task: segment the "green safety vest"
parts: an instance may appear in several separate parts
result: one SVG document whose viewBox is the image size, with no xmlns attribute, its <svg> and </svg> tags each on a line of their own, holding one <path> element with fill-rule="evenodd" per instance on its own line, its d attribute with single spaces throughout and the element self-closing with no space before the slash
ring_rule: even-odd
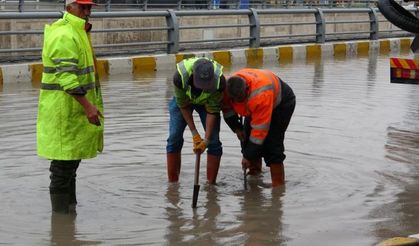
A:
<svg viewBox="0 0 419 246">
<path fill-rule="evenodd" d="M 202 59 L 198 57 L 192 57 L 194 58 L 189 58 L 184 60 L 180 62 L 176 65 L 178 73 L 181 75 L 182 83 L 182 87 L 185 91 L 186 89 L 186 94 L 190 99 L 192 104 L 202 105 L 206 103 L 207 99 L 211 96 L 211 93 L 207 92 L 203 92 L 197 97 L 193 97 L 191 91 L 192 91 L 192 87 L 187 83 L 191 75 L 192 75 L 193 65 L 197 59 Z M 220 64 L 214 61 L 212 61 L 214 65 L 214 74 L 215 78 L 217 78 L 216 84 L 216 88 L 218 91 L 220 84 L 220 78 L 222 74 L 222 72 L 223 66 Z M 211 60 L 207 58 L 204 59 L 207 59 L 211 61 Z"/>
<path fill-rule="evenodd" d="M 98 151 L 103 151 L 103 118 L 100 127 L 89 123 L 82 106 L 66 90 L 82 88 L 87 92 L 85 96 L 88 101 L 97 107 L 103 115 L 103 102 L 100 87 L 95 75 L 94 56 L 89 37 L 85 30 L 85 20 L 66 12 L 62 18 L 50 25 L 45 25 L 44 36 L 44 44 L 42 52 L 42 59 L 44 68 L 39 98 L 37 125 L 37 152 L 39 156 L 54 160 L 78 160 L 96 157 Z"/>
</svg>

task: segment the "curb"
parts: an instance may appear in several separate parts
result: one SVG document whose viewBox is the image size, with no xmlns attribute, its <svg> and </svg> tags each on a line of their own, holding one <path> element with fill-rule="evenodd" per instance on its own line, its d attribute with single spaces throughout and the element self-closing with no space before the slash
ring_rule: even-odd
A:
<svg viewBox="0 0 419 246">
<path fill-rule="evenodd" d="M 217 51 L 192 52 L 188 53 L 148 55 L 129 57 L 114 57 L 98 59 L 98 68 L 99 78 L 111 75 L 139 73 L 174 69 L 176 63 L 187 57 L 200 57 L 204 56 L 214 59 L 224 66 L 238 65 L 249 66 L 266 62 L 290 63 L 296 60 L 305 60 L 336 57 L 343 58 L 357 56 L 366 56 L 372 52 L 380 52 L 380 54 L 388 54 L 393 52 L 408 51 L 413 38 L 396 38 L 392 39 L 357 41 L 339 42 L 335 42 L 320 44 L 302 44 L 278 46 L 258 48 L 248 48 Z M 42 63 L 36 63 L 15 64 L 7 65 L 0 65 L 0 85 L 4 84 L 19 83 L 40 83 L 43 69 Z"/>
</svg>

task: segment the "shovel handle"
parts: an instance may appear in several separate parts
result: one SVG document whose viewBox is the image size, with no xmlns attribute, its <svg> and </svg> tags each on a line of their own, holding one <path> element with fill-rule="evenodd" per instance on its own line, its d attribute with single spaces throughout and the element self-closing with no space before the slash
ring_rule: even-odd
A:
<svg viewBox="0 0 419 246">
<path fill-rule="evenodd" d="M 197 153 L 196 156 L 195 167 L 194 184 L 193 195 L 192 208 L 196 208 L 198 197 L 200 187 L 199 182 L 199 178 L 200 160 L 200 153 Z"/>
<path fill-rule="evenodd" d="M 200 185 L 194 185 L 193 191 L 193 195 L 192 208 L 196 208 L 197 206 L 198 195 L 199 193 Z"/>
<path fill-rule="evenodd" d="M 194 185 L 199 185 L 199 177 L 200 161 L 200 155 L 198 152 L 196 155 L 195 167 L 194 180 Z"/>
<path fill-rule="evenodd" d="M 247 175 L 246 170 L 247 169 L 243 168 L 243 172 L 244 182 L 244 190 L 247 190 Z"/>
</svg>

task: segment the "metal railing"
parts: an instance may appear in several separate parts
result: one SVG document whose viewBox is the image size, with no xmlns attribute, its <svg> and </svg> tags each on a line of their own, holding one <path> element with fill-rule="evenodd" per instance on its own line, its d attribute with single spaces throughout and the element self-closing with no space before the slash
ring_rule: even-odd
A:
<svg viewBox="0 0 419 246">
<path fill-rule="evenodd" d="M 140 10 L 144 11 L 149 10 L 176 9 L 176 10 L 195 9 L 243 9 L 254 8 L 258 9 L 277 8 L 362 8 L 377 7 L 377 0 L 95 0 L 99 4 L 95 8 L 99 11 L 131 11 Z M 59 11 L 64 9 L 64 0 L 53 1 L 51 0 L 0 0 L 0 11 L 38 12 Z"/>
<path fill-rule="evenodd" d="M 210 49 L 212 50 L 245 47 L 257 48 L 263 46 L 312 42 L 321 44 L 328 41 L 366 39 L 375 40 L 381 38 L 408 36 L 412 35 L 394 26 L 383 17 L 376 8 L 345 9 L 319 9 L 253 9 L 231 10 L 201 10 L 189 11 L 185 10 L 147 11 L 96 12 L 91 15 L 91 22 L 95 24 L 92 33 L 95 50 L 99 56 L 144 54 L 155 53 L 165 53 L 174 54 L 180 52 L 190 52 L 194 50 Z M 60 12 L 45 12 L 33 13 L 26 12 L 22 13 L 0 13 L 0 48 L 0 62 L 7 62 L 27 60 L 39 60 L 41 53 L 43 32 L 42 28 L 46 23 L 50 23 L 62 16 Z M 419 12 L 415 7 L 409 10 L 418 16 Z"/>
</svg>

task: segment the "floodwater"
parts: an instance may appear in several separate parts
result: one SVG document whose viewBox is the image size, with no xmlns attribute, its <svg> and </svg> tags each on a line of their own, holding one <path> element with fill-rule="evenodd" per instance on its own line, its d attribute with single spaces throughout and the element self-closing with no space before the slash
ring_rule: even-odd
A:
<svg viewBox="0 0 419 246">
<path fill-rule="evenodd" d="M 308 62 L 298 61 L 291 64 L 265 64 L 263 68 L 272 69 L 291 85 L 297 97 L 297 106 L 286 136 L 286 186 L 271 190 L 269 170 L 265 167 L 262 177 L 249 179 L 249 190 L 244 192 L 239 143 L 223 122 L 221 135 L 224 149 L 217 186 L 205 185 L 205 154 L 201 159 L 200 190 L 197 209 L 191 209 L 195 159 L 191 149 L 190 132 L 186 131 L 181 175 L 179 185 L 167 184 L 165 148 L 168 126 L 167 104 L 172 94 L 171 79 L 173 71 L 112 77 L 103 82 L 106 121 L 105 150 L 97 158 L 83 161 L 78 171 L 77 184 L 79 202 L 76 215 L 52 215 L 48 193 L 49 177 L 49 161 L 36 157 L 35 132 L 38 86 L 27 84 L 2 85 L 0 94 L 0 244 L 13 245 L 268 245 L 372 245 L 391 237 L 412 235 L 419 231 L 419 85 L 390 84 L 388 55 L 371 56 Z M 225 68 L 227 75 L 236 68 Z"/>
</svg>

